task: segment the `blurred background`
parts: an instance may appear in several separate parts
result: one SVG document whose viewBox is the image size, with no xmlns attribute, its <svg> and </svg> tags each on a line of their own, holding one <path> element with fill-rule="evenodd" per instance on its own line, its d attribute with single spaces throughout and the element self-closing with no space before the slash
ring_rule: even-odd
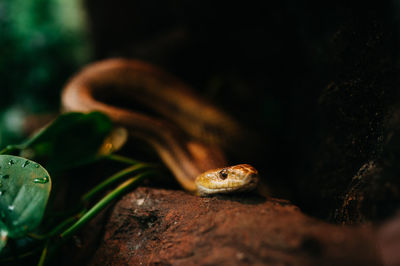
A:
<svg viewBox="0 0 400 266">
<path fill-rule="evenodd" d="M 267 3 L 245 2 L 227 4 L 217 1 L 192 1 L 170 0 L 160 1 L 96 0 L 0 0 L 0 146 L 15 143 L 26 137 L 27 123 L 39 117 L 50 117 L 58 112 L 60 91 L 66 81 L 86 63 L 110 57 L 138 58 L 156 64 L 185 81 L 202 95 L 230 113 L 247 129 L 257 136 L 253 152 L 240 159 L 255 165 L 272 186 L 280 187 L 279 193 L 290 198 L 308 212 L 323 218 L 331 219 L 343 200 L 344 194 L 352 178 L 363 164 L 379 157 L 387 134 L 385 123 L 397 101 L 398 46 L 400 5 L 395 0 L 370 3 L 366 1 L 309 1 L 286 0 Z"/>
<path fill-rule="evenodd" d="M 50 0 L 18 1 L 0 0 L 0 83 L 1 89 L 0 106 L 0 146 L 4 147 L 5 145 L 19 141 L 25 137 L 23 121 L 26 116 L 34 114 L 45 114 L 59 110 L 59 92 L 67 78 L 82 65 L 93 58 L 85 15 L 80 1 Z"/>
</svg>

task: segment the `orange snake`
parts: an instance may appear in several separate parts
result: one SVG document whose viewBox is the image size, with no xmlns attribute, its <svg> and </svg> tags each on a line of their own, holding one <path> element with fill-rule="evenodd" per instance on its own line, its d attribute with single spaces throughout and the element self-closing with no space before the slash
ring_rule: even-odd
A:
<svg viewBox="0 0 400 266">
<path fill-rule="evenodd" d="M 226 160 L 220 146 L 236 136 L 240 131 L 238 125 L 227 115 L 193 92 L 187 85 L 158 68 L 150 64 L 135 60 L 121 59 L 110 59 L 89 65 L 71 79 L 64 88 L 62 94 L 62 104 L 65 111 L 78 111 L 82 112 L 99 111 L 108 115 L 115 124 L 121 125 L 129 130 L 130 134 L 145 140 L 153 147 L 184 189 L 200 195 L 250 190 L 256 187 L 259 179 L 257 169 L 247 164 L 243 164 L 227 167 Z M 151 110 L 150 113 L 156 113 L 163 118 L 146 115 L 142 112 L 131 110 L 120 103 L 139 103 Z M 113 104 L 113 100 L 119 104 Z"/>
</svg>

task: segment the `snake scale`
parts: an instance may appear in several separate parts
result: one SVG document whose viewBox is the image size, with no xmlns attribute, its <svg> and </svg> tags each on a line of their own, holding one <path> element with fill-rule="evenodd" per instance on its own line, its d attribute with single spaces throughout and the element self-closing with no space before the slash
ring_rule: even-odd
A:
<svg viewBox="0 0 400 266">
<path fill-rule="evenodd" d="M 141 61 L 129 59 L 109 59 L 88 65 L 73 77 L 65 86 L 62 93 L 62 106 L 65 111 L 78 111 L 82 112 L 99 111 L 108 115 L 115 124 L 125 127 L 131 135 L 138 137 L 146 141 L 153 147 L 184 189 L 190 192 L 201 195 L 220 193 L 227 193 L 250 190 L 256 187 L 259 179 L 257 170 L 249 164 L 241 164 L 233 166 L 227 166 L 227 162 L 221 148 L 240 132 L 240 127 L 226 114 L 195 93 L 192 89 L 177 78 L 150 64 Z M 136 105 L 145 106 L 145 110 L 135 110 L 127 107 Z"/>
</svg>

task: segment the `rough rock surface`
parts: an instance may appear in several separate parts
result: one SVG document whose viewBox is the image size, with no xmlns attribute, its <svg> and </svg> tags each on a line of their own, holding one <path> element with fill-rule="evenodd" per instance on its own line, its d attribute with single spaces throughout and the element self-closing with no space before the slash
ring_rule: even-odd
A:
<svg viewBox="0 0 400 266">
<path fill-rule="evenodd" d="M 253 195 L 206 197 L 193 196 L 181 191 L 145 188 L 140 188 L 120 199 L 115 206 L 105 227 L 105 231 L 98 248 L 91 260 L 90 265 L 379 265 L 380 261 L 371 229 L 366 227 L 360 228 L 333 225 L 305 216 L 298 208 L 286 201 L 271 198 L 267 199 Z"/>
</svg>

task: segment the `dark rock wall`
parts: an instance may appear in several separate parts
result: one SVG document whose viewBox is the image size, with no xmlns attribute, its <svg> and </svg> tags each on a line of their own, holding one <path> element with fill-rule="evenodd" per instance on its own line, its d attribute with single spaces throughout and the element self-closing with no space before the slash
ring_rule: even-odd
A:
<svg viewBox="0 0 400 266">
<path fill-rule="evenodd" d="M 313 197 L 300 197 L 300 200 L 317 200 L 319 207 L 315 206 L 323 217 L 327 214 L 338 222 L 346 221 L 351 222 L 353 214 L 332 216 L 335 210 L 342 212 L 339 207 L 342 203 L 346 205 L 342 200 L 348 201 L 348 191 L 361 191 L 368 188 L 367 194 L 370 199 L 377 198 L 368 202 L 368 206 L 363 206 L 359 211 L 376 212 L 368 217 L 375 220 L 380 217 L 374 208 L 387 208 L 377 203 L 386 195 L 377 191 L 386 186 L 399 187 L 399 181 L 388 184 L 388 180 L 379 174 L 372 180 L 361 182 L 370 183 L 370 188 L 357 185 L 353 178 L 356 174 L 360 175 L 365 170 L 358 170 L 363 166 L 368 168 L 368 162 L 379 160 L 387 155 L 382 154 L 390 147 L 385 144 L 392 137 L 395 124 L 389 122 L 395 114 L 394 106 L 398 100 L 397 59 L 398 61 L 396 27 L 393 19 L 394 13 L 388 6 L 369 7 L 367 3 L 362 6 L 347 7 L 348 15 L 332 36 L 330 49 L 332 57 L 333 72 L 332 79 L 322 91 L 318 102 L 319 106 L 321 139 L 316 155 L 312 178 L 301 185 L 300 189 Z M 310 180 L 318 186 L 314 187 L 309 185 Z M 388 213 L 386 210 L 382 210 L 379 214 Z M 313 208 L 313 204 L 302 203 Z"/>
</svg>

